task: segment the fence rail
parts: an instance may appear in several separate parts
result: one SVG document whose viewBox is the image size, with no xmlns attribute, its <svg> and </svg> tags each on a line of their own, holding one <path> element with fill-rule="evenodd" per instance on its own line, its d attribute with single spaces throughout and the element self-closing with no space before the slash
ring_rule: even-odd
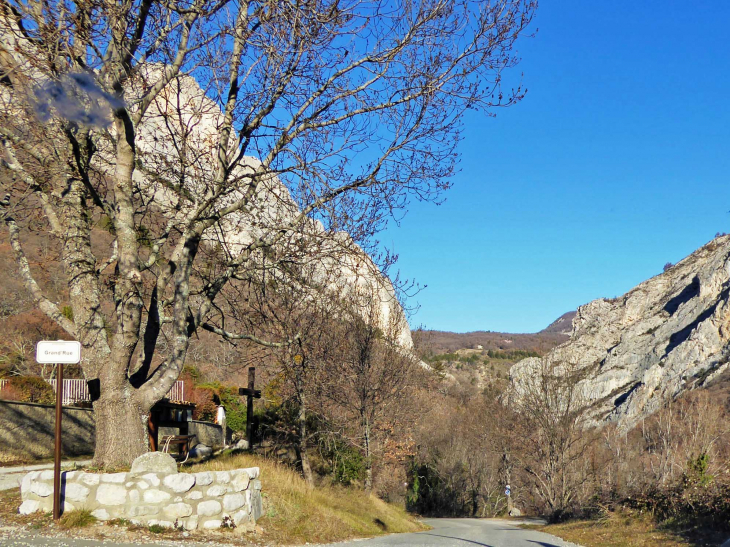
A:
<svg viewBox="0 0 730 547">
<path fill-rule="evenodd" d="M 77 402 L 90 401 L 91 399 L 86 381 L 82 379 L 64 379 L 63 402 L 65 406 Z M 167 395 L 170 400 L 177 401 L 183 401 L 185 392 L 184 387 L 184 381 L 177 380 Z M 11 380 L 6 379 L 0 379 L 0 392 L 2 392 Z M 56 389 L 56 379 L 48 380 L 55 393 Z"/>
</svg>

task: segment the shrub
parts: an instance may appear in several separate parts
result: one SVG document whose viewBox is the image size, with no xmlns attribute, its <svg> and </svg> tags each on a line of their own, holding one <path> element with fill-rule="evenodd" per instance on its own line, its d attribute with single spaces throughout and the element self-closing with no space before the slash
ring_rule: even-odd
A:
<svg viewBox="0 0 730 547">
<path fill-rule="evenodd" d="M 215 393 L 211 388 L 207 387 L 194 386 L 193 388 L 188 390 L 187 399 L 196 405 L 193 411 L 193 419 L 201 421 L 215 421 L 217 410 L 217 404 L 215 400 Z"/>
<path fill-rule="evenodd" d="M 205 390 L 212 394 L 213 406 L 213 421 L 215 418 L 215 406 L 219 404 L 225 408 L 227 426 L 234 431 L 244 431 L 246 428 L 246 405 L 235 387 L 223 385 L 219 382 L 211 382 L 197 385 L 194 389 Z"/>
<path fill-rule="evenodd" d="M 10 379 L 3 389 L 2 393 L 3 399 L 16 401 L 45 404 L 53 404 L 55 401 L 55 393 L 52 386 L 39 377 L 25 376 L 18 376 Z"/>
</svg>

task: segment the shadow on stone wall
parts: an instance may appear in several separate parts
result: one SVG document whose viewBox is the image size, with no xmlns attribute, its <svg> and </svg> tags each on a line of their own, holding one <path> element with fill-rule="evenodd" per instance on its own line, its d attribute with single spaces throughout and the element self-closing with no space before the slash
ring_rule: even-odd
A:
<svg viewBox="0 0 730 547">
<path fill-rule="evenodd" d="M 54 442 L 55 406 L 0 400 L 0 462 L 43 459 L 53 456 Z M 92 454 L 94 449 L 95 435 L 95 424 L 93 410 L 64 407 L 62 423 L 62 450 L 64 456 L 79 456 Z"/>
</svg>

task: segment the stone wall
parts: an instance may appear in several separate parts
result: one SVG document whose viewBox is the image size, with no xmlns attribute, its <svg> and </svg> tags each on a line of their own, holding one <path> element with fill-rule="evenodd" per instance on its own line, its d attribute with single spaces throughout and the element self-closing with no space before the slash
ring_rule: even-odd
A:
<svg viewBox="0 0 730 547">
<path fill-rule="evenodd" d="M 25 461 L 52 457 L 54 447 L 55 406 L 0 400 L 0 462 Z M 64 456 L 79 456 L 93 453 L 95 438 L 95 424 L 93 410 L 87 409 L 64 407 L 62 423 L 63 430 L 62 447 Z"/>
<path fill-rule="evenodd" d="M 261 487 L 258 468 L 192 473 L 178 473 L 176 464 L 169 455 L 158 452 L 146 454 L 135 460 L 131 472 L 99 474 L 74 471 L 62 473 L 61 500 L 63 510 L 88 509 L 99 520 L 123 518 L 136 524 L 183 528 L 188 530 L 220 528 L 224 521 L 232 521 L 243 530 L 251 528 L 262 513 Z M 29 472 L 23 479 L 21 485 L 22 504 L 19 510 L 22 515 L 40 511 L 53 511 L 53 470 Z"/>
</svg>

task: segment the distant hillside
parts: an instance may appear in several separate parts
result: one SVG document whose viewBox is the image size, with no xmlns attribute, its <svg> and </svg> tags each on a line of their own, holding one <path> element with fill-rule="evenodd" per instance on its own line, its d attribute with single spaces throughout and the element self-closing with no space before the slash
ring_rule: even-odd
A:
<svg viewBox="0 0 730 547">
<path fill-rule="evenodd" d="M 482 350 L 511 351 L 525 351 L 537 353 L 542 355 L 567 340 L 571 329 L 571 322 L 576 312 L 568 312 L 549 325 L 546 329 L 536 333 L 522 333 L 518 334 L 487 331 L 476 331 L 464 333 L 457 333 L 445 331 L 429 330 L 414 331 L 414 341 L 417 346 L 419 354 L 424 358 L 446 353 L 454 352 L 461 349 L 477 349 L 480 345 Z"/>
<path fill-rule="evenodd" d="M 572 323 L 573 319 L 576 315 L 577 311 L 571 311 L 564 314 L 540 332 L 543 333 L 556 333 L 568 335 L 572 332 Z"/>
</svg>

